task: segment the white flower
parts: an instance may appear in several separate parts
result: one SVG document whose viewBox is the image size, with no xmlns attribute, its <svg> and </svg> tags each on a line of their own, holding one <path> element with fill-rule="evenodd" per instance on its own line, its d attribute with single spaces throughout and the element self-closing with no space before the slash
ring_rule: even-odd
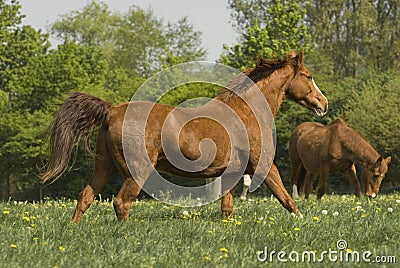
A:
<svg viewBox="0 0 400 268">
<path fill-rule="evenodd" d="M 363 211 L 364 212 L 365 211 L 361 206 L 357 206 L 356 209 L 358 211 Z"/>
<path fill-rule="evenodd" d="M 339 212 L 335 211 L 332 215 L 336 217 L 337 216 L 339 215 Z"/>
<path fill-rule="evenodd" d="M 324 215 L 327 215 L 328 213 L 328 211 L 326 210 L 322 210 L 322 212 L 320 212 Z"/>
<path fill-rule="evenodd" d="M 396 203 L 400 204 L 400 199 L 398 199 L 397 198 Z"/>
<path fill-rule="evenodd" d="M 391 212 L 389 213 L 393 212 L 393 208 L 389 207 L 387 210 L 389 211 L 387 212 Z"/>
<path fill-rule="evenodd" d="M 183 216 L 189 216 L 189 212 L 185 210 L 185 211 L 182 212 Z"/>
</svg>

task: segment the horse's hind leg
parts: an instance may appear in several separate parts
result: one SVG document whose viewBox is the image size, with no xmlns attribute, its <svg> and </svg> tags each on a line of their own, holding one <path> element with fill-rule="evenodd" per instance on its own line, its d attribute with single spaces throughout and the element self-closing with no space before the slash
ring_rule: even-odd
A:
<svg viewBox="0 0 400 268">
<path fill-rule="evenodd" d="M 326 189 L 328 174 L 329 173 L 328 170 L 324 169 L 320 171 L 319 178 L 319 183 L 317 193 L 317 199 L 321 199 L 324 194 L 326 193 Z"/>
<path fill-rule="evenodd" d="M 132 177 L 127 177 L 129 178 L 126 178 L 120 190 L 113 203 L 117 218 L 120 220 L 128 220 L 129 210 L 131 205 L 133 201 L 137 196 L 140 192 L 141 188 Z"/>
<path fill-rule="evenodd" d="M 91 179 L 88 185 L 80 192 L 77 205 L 74 213 L 72 219 L 72 221 L 76 223 L 80 222 L 84 212 L 89 208 L 93 201 L 95 196 L 99 194 L 109 180 L 117 171 L 113 162 L 113 160 L 105 144 L 104 139 L 104 132 L 100 131 L 97 143 L 97 148 L 95 160 L 94 171 Z"/>
<path fill-rule="evenodd" d="M 318 173 L 313 173 L 307 172 L 307 174 L 305 178 L 304 184 L 305 190 L 304 188 L 305 195 L 305 199 L 308 199 L 313 189 L 313 184 L 316 178 L 317 174 Z"/>
<path fill-rule="evenodd" d="M 250 175 L 245 174 L 244 176 L 243 174 L 243 187 L 242 192 L 240 198 L 240 200 L 246 200 L 246 196 L 249 188 L 251 184 L 251 180 Z"/>
<path fill-rule="evenodd" d="M 221 202 L 221 206 L 222 216 L 224 220 L 228 219 L 232 214 L 233 210 L 233 206 L 235 187 L 232 188 L 232 189 L 222 196 Z"/>
</svg>

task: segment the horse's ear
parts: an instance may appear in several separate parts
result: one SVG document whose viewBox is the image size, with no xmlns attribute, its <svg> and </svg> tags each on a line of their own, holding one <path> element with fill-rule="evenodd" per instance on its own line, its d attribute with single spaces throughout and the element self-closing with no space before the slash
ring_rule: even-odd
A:
<svg viewBox="0 0 400 268">
<path fill-rule="evenodd" d="M 295 58 L 297 55 L 296 51 L 297 50 L 293 49 L 289 52 L 288 57 L 291 58 Z"/>
<path fill-rule="evenodd" d="M 258 66 L 263 65 L 261 64 L 265 61 L 261 54 L 258 54 L 258 56 L 256 66 Z"/>
<path fill-rule="evenodd" d="M 304 47 L 296 56 L 297 60 L 299 65 L 303 64 L 304 54 Z"/>
<path fill-rule="evenodd" d="M 386 165 L 389 165 L 391 161 L 391 156 L 389 156 L 384 159 L 384 160 L 386 163 Z"/>
</svg>

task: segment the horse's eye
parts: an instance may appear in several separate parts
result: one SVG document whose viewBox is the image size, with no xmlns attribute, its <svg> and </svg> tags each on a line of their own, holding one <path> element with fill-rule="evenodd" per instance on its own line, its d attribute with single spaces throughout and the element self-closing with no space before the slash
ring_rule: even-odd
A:
<svg viewBox="0 0 400 268">
<path fill-rule="evenodd" d="M 312 76 L 310 75 L 308 75 L 306 76 L 308 80 L 312 80 Z"/>
</svg>

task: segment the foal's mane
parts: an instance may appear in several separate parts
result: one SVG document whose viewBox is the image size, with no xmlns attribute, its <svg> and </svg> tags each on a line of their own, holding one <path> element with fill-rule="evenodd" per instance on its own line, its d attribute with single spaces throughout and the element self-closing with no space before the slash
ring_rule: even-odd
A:
<svg viewBox="0 0 400 268">
<path fill-rule="evenodd" d="M 358 144 L 360 140 L 360 138 L 366 142 L 369 143 L 367 139 L 361 134 L 353 129 L 349 124 L 347 119 L 345 118 L 338 118 L 330 123 L 329 125 L 337 124 L 341 124 L 347 127 L 351 130 L 348 134 L 347 137 L 349 138 L 349 142 L 352 144 Z"/>
<path fill-rule="evenodd" d="M 296 73 L 300 67 L 296 58 L 293 54 L 289 54 L 282 58 L 277 57 L 272 59 L 265 59 L 260 55 L 258 56 L 258 60 L 255 67 L 246 69 L 247 70 L 242 71 L 243 75 L 238 76 L 228 83 L 226 87 L 221 88 L 221 96 L 225 98 L 230 98 L 239 96 L 237 94 L 245 91 L 252 86 L 252 84 L 264 79 L 271 75 L 275 71 L 288 65 L 291 65 Z M 246 79 L 247 76 L 249 79 Z M 251 80 L 252 82 L 248 81 Z"/>
</svg>

